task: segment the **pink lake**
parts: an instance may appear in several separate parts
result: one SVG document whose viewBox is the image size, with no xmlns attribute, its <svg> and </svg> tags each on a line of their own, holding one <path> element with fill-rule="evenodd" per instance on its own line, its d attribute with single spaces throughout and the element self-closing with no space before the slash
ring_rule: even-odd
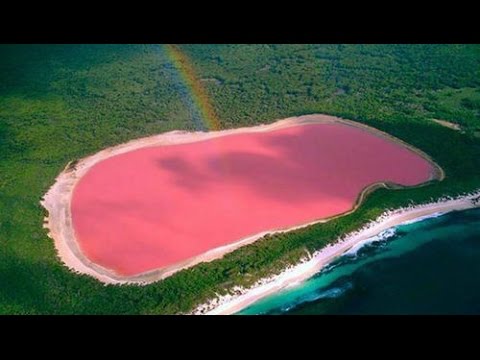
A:
<svg viewBox="0 0 480 360">
<path fill-rule="evenodd" d="M 82 251 L 90 260 L 123 276 L 130 276 L 176 264 L 216 248 L 264 231 L 295 226 L 342 213 L 351 209 L 362 190 L 370 184 L 387 181 L 402 185 L 416 185 L 431 179 L 433 168 L 429 162 L 407 148 L 361 129 L 339 123 L 300 125 L 266 132 L 235 134 L 192 143 L 144 148 L 111 157 L 94 165 L 80 180 L 74 190 L 71 206 L 73 224 L 77 240 Z"/>
</svg>

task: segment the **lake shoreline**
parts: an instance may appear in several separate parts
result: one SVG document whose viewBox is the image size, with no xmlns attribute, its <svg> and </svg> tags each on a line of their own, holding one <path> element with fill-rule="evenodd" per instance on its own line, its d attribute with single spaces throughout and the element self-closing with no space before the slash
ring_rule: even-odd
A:
<svg viewBox="0 0 480 360">
<path fill-rule="evenodd" d="M 429 181 L 416 186 L 424 186 L 433 181 L 442 181 L 445 176 L 443 169 L 426 154 L 420 150 L 388 134 L 364 124 L 329 115 L 317 114 L 286 118 L 272 123 L 250 127 L 208 132 L 196 132 L 174 131 L 135 140 L 102 150 L 94 154 L 68 164 L 58 176 L 54 184 L 44 196 L 40 203 L 47 211 L 48 215 L 44 219 L 44 227 L 48 232 L 48 236 L 53 239 L 58 256 L 64 265 L 77 273 L 89 275 L 106 284 L 129 284 L 146 285 L 166 278 L 177 272 L 191 267 L 200 263 L 213 261 L 241 247 L 254 242 L 268 234 L 286 232 L 305 227 L 312 224 L 326 222 L 341 216 L 347 215 L 356 210 L 363 202 L 368 193 L 379 187 L 389 187 L 395 185 L 382 182 L 371 184 L 360 192 L 358 198 L 349 211 L 288 228 L 271 229 L 255 234 L 246 237 L 169 266 L 130 276 L 123 276 L 110 269 L 100 265 L 89 259 L 82 250 L 77 238 L 73 223 L 71 207 L 73 192 L 80 179 L 96 164 L 109 158 L 135 150 L 156 146 L 169 146 L 210 140 L 215 138 L 237 134 L 267 132 L 295 126 L 301 126 L 315 124 L 341 124 L 361 129 L 381 138 L 391 141 L 410 150 L 428 161 L 432 167 L 432 171 Z"/>
</svg>

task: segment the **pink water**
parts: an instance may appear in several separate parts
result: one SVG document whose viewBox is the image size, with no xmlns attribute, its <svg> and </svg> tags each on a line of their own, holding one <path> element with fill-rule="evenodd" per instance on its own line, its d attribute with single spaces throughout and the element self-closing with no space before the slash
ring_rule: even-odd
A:
<svg viewBox="0 0 480 360">
<path fill-rule="evenodd" d="M 368 185 L 381 181 L 390 181 L 403 185 L 415 185 L 429 180 L 433 168 L 426 160 L 406 148 L 360 129 L 340 124 L 314 124 L 287 128 L 270 132 L 230 135 L 196 143 L 145 148 L 112 157 L 97 164 L 80 180 L 74 191 L 71 210 L 76 236 L 82 250 L 89 259 L 122 275 L 129 276 L 175 264 L 220 246 L 235 242 L 243 238 L 269 229 L 286 228 L 342 213 L 352 208 L 360 192 Z"/>
</svg>

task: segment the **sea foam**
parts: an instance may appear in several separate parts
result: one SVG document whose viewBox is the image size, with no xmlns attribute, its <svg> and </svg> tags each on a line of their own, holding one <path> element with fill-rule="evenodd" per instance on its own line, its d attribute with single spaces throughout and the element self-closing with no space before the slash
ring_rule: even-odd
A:
<svg viewBox="0 0 480 360">
<path fill-rule="evenodd" d="M 360 242 L 354 246 L 349 250 L 342 255 L 346 256 L 355 256 L 357 255 L 359 250 L 363 248 L 365 246 L 376 242 L 383 241 L 384 241 L 395 236 L 396 234 L 396 228 L 392 227 L 372 237 L 365 239 L 366 240 Z"/>
<path fill-rule="evenodd" d="M 403 222 L 399 225 L 407 225 L 420 222 L 426 220 L 426 219 L 435 218 L 439 217 L 445 214 L 445 212 L 437 212 L 435 213 L 423 216 L 410 220 Z"/>
</svg>

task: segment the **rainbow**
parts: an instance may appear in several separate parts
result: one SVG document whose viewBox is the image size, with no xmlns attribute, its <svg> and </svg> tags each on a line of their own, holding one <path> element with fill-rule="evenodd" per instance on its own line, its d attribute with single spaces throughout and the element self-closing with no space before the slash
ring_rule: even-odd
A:
<svg viewBox="0 0 480 360">
<path fill-rule="evenodd" d="M 167 44 L 169 45 L 165 45 L 166 52 L 169 59 L 181 76 L 183 81 L 191 94 L 193 101 L 199 112 L 203 123 L 210 130 L 217 130 L 221 129 L 220 122 L 210 101 L 207 93 L 200 80 L 199 80 L 189 59 L 180 49 L 177 45 Z"/>
</svg>

